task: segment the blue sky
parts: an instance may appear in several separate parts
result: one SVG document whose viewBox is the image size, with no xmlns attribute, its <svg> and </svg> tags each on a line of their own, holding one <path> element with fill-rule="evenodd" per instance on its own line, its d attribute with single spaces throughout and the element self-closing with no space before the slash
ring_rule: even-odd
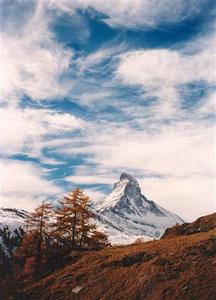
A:
<svg viewBox="0 0 216 300">
<path fill-rule="evenodd" d="M 58 199 L 64 193 L 78 186 L 84 189 L 95 202 L 107 195 L 122 172 L 127 171 L 137 178 L 144 194 L 166 208 L 176 212 L 188 221 L 215 210 L 215 66 L 215 13 L 214 0 L 163 0 L 159 1 L 139 0 L 116 1 L 90 0 L 46 0 L 30 1 L 2 0 L 1 49 L 2 64 L 1 97 L 2 142 L 0 147 L 2 176 L 1 199 L 1 206 L 16 207 L 30 209 L 36 206 L 42 199 Z"/>
</svg>

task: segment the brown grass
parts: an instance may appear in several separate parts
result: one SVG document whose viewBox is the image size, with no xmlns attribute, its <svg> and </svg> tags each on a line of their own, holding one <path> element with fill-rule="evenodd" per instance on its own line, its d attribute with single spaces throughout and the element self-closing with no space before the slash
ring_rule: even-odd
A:
<svg viewBox="0 0 216 300">
<path fill-rule="evenodd" d="M 204 218 L 206 219 L 202 221 L 204 228 L 199 224 L 200 231 L 192 234 L 172 236 L 161 240 L 135 244 L 126 246 L 111 247 L 100 251 L 94 251 L 86 253 L 81 253 L 79 259 L 72 262 L 62 269 L 38 282 L 24 288 L 17 294 L 16 299 L 41 300 L 64 299 L 97 300 L 135 300 L 144 299 L 148 300 L 161 299 L 185 299 L 210 300 L 216 299 L 216 214 Z M 79 294 L 77 299 L 71 290 L 76 286 L 80 286 L 83 288 Z M 207 223 L 212 224 L 207 231 L 205 227 Z M 198 226 L 195 222 L 192 226 Z"/>
</svg>

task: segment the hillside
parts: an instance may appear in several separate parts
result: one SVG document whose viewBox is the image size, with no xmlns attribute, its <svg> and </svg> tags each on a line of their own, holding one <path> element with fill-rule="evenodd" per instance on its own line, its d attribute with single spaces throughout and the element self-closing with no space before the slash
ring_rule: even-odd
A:
<svg viewBox="0 0 216 300">
<path fill-rule="evenodd" d="M 185 231 L 189 230 L 187 234 L 175 235 L 175 230 L 172 231 L 172 235 L 165 237 L 160 240 L 134 244 L 126 246 L 120 246 L 110 247 L 103 250 L 77 254 L 71 254 L 71 260 L 65 267 L 49 276 L 33 284 L 24 287 L 19 291 L 14 291 L 16 296 L 7 299 L 29 299 L 33 300 L 58 299 L 76 299 L 72 289 L 78 286 L 83 287 L 79 294 L 79 299 L 87 300 L 94 299 L 114 300 L 121 299 L 127 300 L 140 299 L 202 299 L 211 300 L 215 299 L 216 291 L 216 213 L 199 219 L 195 222 L 190 224 L 184 224 L 177 227 L 184 228 Z M 198 232 L 193 232 L 192 228 L 199 228 Z"/>
<path fill-rule="evenodd" d="M 206 232 L 215 228 L 216 226 L 216 214 L 212 214 L 207 216 L 198 218 L 197 220 L 191 223 L 185 223 L 181 225 L 177 225 L 170 228 L 167 228 L 165 232 L 162 237 L 163 238 L 167 238 L 184 235 L 189 235 L 201 232 Z"/>
</svg>

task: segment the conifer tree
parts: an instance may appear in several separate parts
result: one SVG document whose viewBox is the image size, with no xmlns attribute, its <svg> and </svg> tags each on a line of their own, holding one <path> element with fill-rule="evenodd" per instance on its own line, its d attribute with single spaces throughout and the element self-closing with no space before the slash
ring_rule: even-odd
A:
<svg viewBox="0 0 216 300">
<path fill-rule="evenodd" d="M 63 200 L 59 201 L 60 205 L 55 211 L 55 220 L 53 234 L 56 240 L 64 246 L 68 246 L 72 249 L 79 247 L 84 247 L 88 248 L 89 246 L 94 244 L 94 247 L 98 241 L 98 245 L 107 244 L 106 235 L 97 231 L 96 226 L 94 222 L 95 215 L 91 212 L 90 207 L 90 201 L 89 197 L 84 194 L 79 188 L 75 188 L 72 192 L 65 196 L 64 196 Z"/>
<path fill-rule="evenodd" d="M 35 232 L 36 236 L 37 236 L 35 248 L 36 250 L 36 255 L 35 262 L 36 260 L 35 266 L 36 264 L 35 271 L 35 276 L 37 277 L 39 273 L 39 268 L 40 266 L 43 253 L 43 245 L 50 234 L 49 229 L 49 219 L 52 214 L 52 207 L 50 203 L 44 201 L 43 203 L 30 214 L 26 221 L 26 225 L 27 231 L 32 232 L 30 233 Z"/>
<path fill-rule="evenodd" d="M 33 257 L 35 261 L 36 255 L 36 246 L 38 238 L 38 233 L 35 231 L 31 231 L 33 232 L 26 233 L 24 236 L 22 243 L 16 250 L 14 257 L 22 269 L 23 267 L 24 269 L 27 260 Z"/>
<path fill-rule="evenodd" d="M 75 188 L 72 192 L 65 196 L 64 196 L 63 200 L 60 200 L 59 203 L 60 204 L 55 211 L 55 217 L 56 221 L 53 225 L 54 229 L 53 231 L 53 235 L 62 245 L 66 245 L 70 247 L 70 248 L 74 248 L 77 243 L 79 234 L 79 227 L 78 225 L 80 221 L 80 201 L 83 196 L 83 192 L 78 188 Z"/>
<path fill-rule="evenodd" d="M 88 246 L 92 231 L 95 229 L 95 225 L 92 222 L 92 221 L 95 217 L 93 213 L 90 211 L 89 206 L 90 200 L 88 196 L 84 195 L 83 194 L 80 200 L 80 222 L 79 227 L 80 225 L 80 231 L 79 244 L 81 247 L 84 246 Z"/>
<path fill-rule="evenodd" d="M 80 228 L 79 233 L 80 231 L 79 244 L 80 246 L 89 248 L 94 247 L 103 247 L 109 245 L 109 243 L 108 238 L 106 234 L 98 230 L 96 225 L 95 222 L 96 216 L 90 209 L 90 198 L 82 193 L 82 197 L 80 199 L 80 207 L 79 205 L 80 213 Z"/>
</svg>

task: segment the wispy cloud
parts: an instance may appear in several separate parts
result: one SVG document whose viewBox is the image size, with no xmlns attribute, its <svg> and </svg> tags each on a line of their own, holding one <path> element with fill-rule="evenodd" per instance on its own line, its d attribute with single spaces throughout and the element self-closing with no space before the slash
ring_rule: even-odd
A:
<svg viewBox="0 0 216 300">
<path fill-rule="evenodd" d="M 129 0 L 125 1 L 121 0 L 104 1 L 98 0 L 72 0 L 74 1 L 66 0 L 49 0 L 48 3 L 53 6 L 56 6 L 63 11 L 70 12 L 76 9 L 85 9 L 92 8 L 96 11 L 104 15 L 104 21 L 111 26 L 120 26 L 132 28 L 141 27 L 155 27 L 165 23 L 176 23 L 200 13 L 208 2 L 209 1 L 193 0 L 186 3 L 182 0 L 162 0 L 159 2 L 156 0 Z"/>
<path fill-rule="evenodd" d="M 58 152 L 70 155 L 73 155 L 78 153 L 86 155 L 86 160 L 90 163 L 97 164 L 99 168 L 103 169 L 110 168 L 122 168 L 143 169 L 150 173 L 170 175 L 171 174 L 177 174 L 181 177 L 198 175 L 211 176 L 215 173 L 212 163 L 214 159 L 214 149 L 211 137 L 214 137 L 214 125 L 207 123 L 199 124 L 186 121 L 176 123 L 171 125 L 161 124 L 159 128 L 153 132 L 146 132 L 130 128 L 118 128 L 109 124 L 102 126 L 100 124 L 93 135 L 83 138 L 84 145 L 77 146 L 73 142 L 74 148 L 70 147 L 70 142 L 62 149 L 57 149 Z M 205 152 L 205 157 L 201 154 Z"/>
<path fill-rule="evenodd" d="M 169 116 L 179 112 L 180 100 L 180 93 L 184 85 L 196 82 L 204 82 L 210 85 L 214 85 L 215 77 L 215 71 L 212 65 L 212 59 L 214 55 L 215 40 L 214 43 L 201 52 L 191 55 L 184 55 L 177 51 L 166 49 L 132 51 L 123 55 L 116 72 L 117 77 L 127 85 L 135 85 L 140 86 L 145 94 L 145 98 L 150 99 L 154 98 L 160 102 L 155 106 L 151 107 L 161 116 Z"/>
<path fill-rule="evenodd" d="M 69 113 L 60 113 L 46 109 L 38 109 L 28 108 L 24 109 L 13 107 L 4 107 L 0 109 L 2 126 L 1 127 L 2 132 L 1 135 L 1 140 L 0 151 L 1 155 L 9 157 L 11 155 L 18 154 L 18 153 L 36 156 L 40 155 L 41 150 L 43 147 L 46 140 L 45 136 L 49 136 L 49 140 L 54 140 L 60 136 L 58 135 L 65 133 L 83 129 L 85 126 L 85 122 Z"/>
<path fill-rule="evenodd" d="M 65 82 L 62 76 L 68 69 L 73 54 L 72 50 L 66 49 L 56 42 L 52 32 L 49 28 L 50 19 L 47 13 L 45 15 L 45 9 L 43 1 L 38 1 L 33 14 L 26 20 L 24 26 L 22 23 L 19 28 L 13 26 L 18 25 L 13 23 L 4 30 L 1 34 L 1 40 L 2 44 L 1 51 L 2 63 L 1 96 L 2 101 L 13 101 L 17 102 L 23 95 L 27 95 L 35 100 L 40 100 L 53 98 L 66 95 L 71 88 L 72 82 Z"/>
<path fill-rule="evenodd" d="M 23 209 L 31 209 L 38 205 L 39 201 L 50 198 L 50 197 L 62 194 L 62 189 L 47 179 L 43 170 L 32 163 L 13 160 L 2 160 L 0 167 L 1 197 L 1 206 L 22 208 Z"/>
</svg>

